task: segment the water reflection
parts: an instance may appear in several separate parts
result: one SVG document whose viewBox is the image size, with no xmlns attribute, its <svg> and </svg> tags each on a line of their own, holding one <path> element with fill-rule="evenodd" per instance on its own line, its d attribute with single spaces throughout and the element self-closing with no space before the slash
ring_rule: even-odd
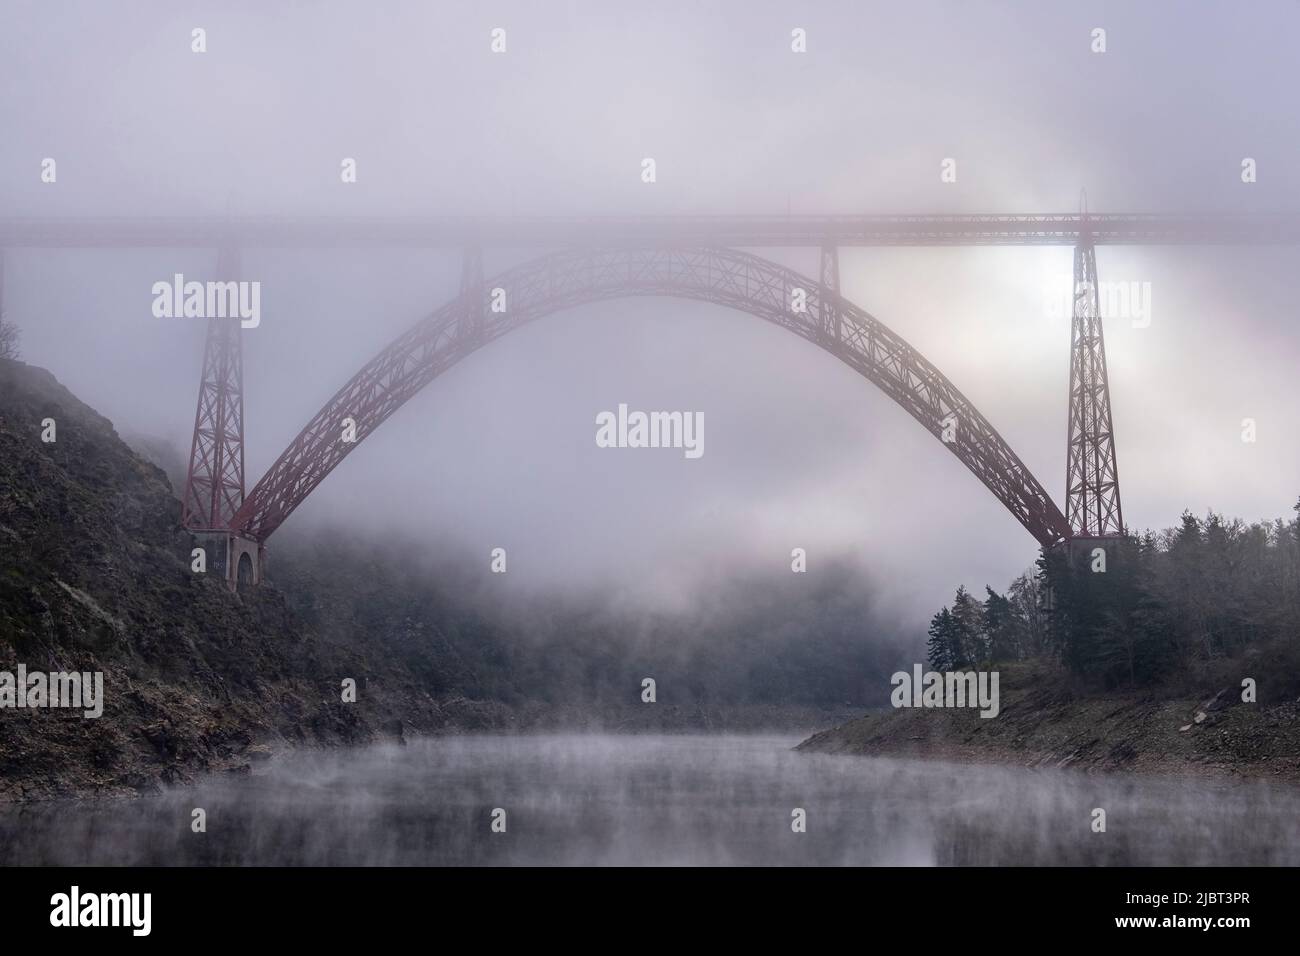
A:
<svg viewBox="0 0 1300 956">
<path fill-rule="evenodd" d="M 223 778 L 151 799 L 0 808 L 0 864 L 477 865 L 542 864 L 1177 865 L 1300 865 L 1300 788 L 1269 783 L 1100 775 L 892 759 L 837 757 L 790 752 L 798 738 L 771 737 L 580 735 L 446 738 L 353 750 L 294 754 L 251 777 Z M 193 807 L 207 810 L 207 834 L 189 831 Z M 807 812 L 807 833 L 791 832 L 791 811 L 798 806 Z M 1091 833 L 1091 810 L 1107 809 L 1107 833 Z M 507 832 L 491 833 L 491 813 L 497 806 L 506 810 Z"/>
</svg>

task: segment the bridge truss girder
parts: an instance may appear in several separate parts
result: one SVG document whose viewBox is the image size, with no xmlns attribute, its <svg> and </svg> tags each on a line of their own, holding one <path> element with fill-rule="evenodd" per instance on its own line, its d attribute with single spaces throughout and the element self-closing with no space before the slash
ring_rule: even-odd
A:
<svg viewBox="0 0 1300 956">
<path fill-rule="evenodd" d="M 566 249 L 515 267 L 480 286 L 472 280 L 465 283 L 463 292 L 387 346 L 329 399 L 254 487 L 230 522 L 233 529 L 263 543 L 340 462 L 402 405 L 445 370 L 491 340 L 547 314 L 597 301 L 634 296 L 669 296 L 709 302 L 746 312 L 789 330 L 839 358 L 877 386 L 947 446 L 1043 546 L 1051 545 L 1070 536 L 1070 526 L 1047 492 L 986 419 L 946 377 L 896 333 L 830 288 L 839 284 L 837 262 L 831 272 L 824 255 L 821 282 L 756 256 L 727 248 L 656 246 Z M 485 298 L 497 287 L 505 291 L 506 311 L 492 313 Z M 345 418 L 355 421 L 355 442 L 343 441 Z M 793 309 L 794 289 L 803 289 L 805 311 Z M 477 335 L 463 334 L 477 321 Z"/>
</svg>

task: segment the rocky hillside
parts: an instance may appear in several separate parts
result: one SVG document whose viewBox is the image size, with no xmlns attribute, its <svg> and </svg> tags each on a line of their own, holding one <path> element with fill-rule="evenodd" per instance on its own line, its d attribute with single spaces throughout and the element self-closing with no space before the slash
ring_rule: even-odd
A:
<svg viewBox="0 0 1300 956">
<path fill-rule="evenodd" d="M 220 581 L 190 571 L 188 537 L 179 529 L 179 504 L 164 473 L 122 443 L 111 423 L 73 396 L 45 370 L 0 359 L 0 671 L 103 671 L 105 704 L 102 718 L 86 719 L 77 711 L 0 708 L 0 797 L 27 797 L 89 791 L 144 791 L 206 771 L 241 772 L 279 746 L 345 743 L 452 725 L 480 726 L 500 719 L 490 706 L 430 698 L 416 674 L 423 649 L 411 646 L 400 659 L 368 643 L 365 633 L 329 640 L 303 626 L 273 587 L 233 597 Z M 360 695 L 355 705 L 341 702 L 341 680 L 355 678 Z M 55 421 L 55 442 L 42 442 L 44 419 Z"/>
<path fill-rule="evenodd" d="M 1235 774 L 1300 779 L 1300 702 L 1241 703 L 1239 686 L 1228 683 L 1192 697 L 1161 689 L 1123 693 L 1076 693 L 1061 670 L 1038 663 L 999 666 L 1001 711 L 996 718 L 981 718 L 974 709 L 903 708 L 871 714 L 813 736 L 800 745 L 800 750 L 845 754 L 903 756 L 1089 769 L 1194 774 Z"/>
<path fill-rule="evenodd" d="M 732 730 L 815 727 L 846 718 L 877 701 L 896 654 L 885 642 L 862 640 L 872 601 L 851 568 L 817 581 L 741 582 L 686 618 L 621 614 L 575 597 L 570 604 L 543 599 L 507 610 L 479 594 L 464 561 L 435 560 L 393 541 L 363 543 L 348 531 L 282 534 L 271 556 L 269 584 L 238 595 L 189 567 L 190 538 L 179 526 L 180 503 L 165 472 L 128 447 L 110 423 L 39 368 L 0 359 L 0 670 L 103 672 L 104 716 L 88 720 L 75 711 L 0 708 L 0 800 L 74 793 L 147 791 L 206 772 L 243 772 L 282 748 L 355 743 L 412 732 L 502 729 Z M 640 703 L 641 679 L 649 673 L 658 679 L 661 695 L 652 708 Z M 358 702 L 341 701 L 342 679 L 356 679 Z M 55 441 L 41 441 L 44 420 L 54 421 Z"/>
</svg>

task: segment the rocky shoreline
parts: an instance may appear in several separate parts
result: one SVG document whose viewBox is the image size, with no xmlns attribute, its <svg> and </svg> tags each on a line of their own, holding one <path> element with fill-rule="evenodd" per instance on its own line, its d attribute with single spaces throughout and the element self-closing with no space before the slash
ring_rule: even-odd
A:
<svg viewBox="0 0 1300 956">
<path fill-rule="evenodd" d="M 395 718 L 318 701 L 305 732 L 297 726 L 268 723 L 256 705 L 235 706 L 220 714 L 203 703 L 191 702 L 194 710 L 180 711 L 174 698 L 166 703 L 167 714 L 123 730 L 134 718 L 100 727 L 75 715 L 31 711 L 11 718 L 0 739 L 11 746 L 0 758 L 0 804 L 66 799 L 136 798 L 162 792 L 165 788 L 190 786 L 214 775 L 248 775 L 277 757 L 296 752 L 360 746 L 382 742 L 406 743 L 416 738 L 475 734 L 621 733 L 629 735 L 663 733 L 792 733 L 845 716 L 799 708 L 745 708 L 709 711 L 671 706 L 591 713 L 559 712 L 538 706 L 513 709 L 497 702 L 457 698 L 443 701 L 409 699 L 403 707 L 409 719 Z"/>
<path fill-rule="evenodd" d="M 1273 778 L 1300 783 L 1300 702 L 1262 704 L 1241 702 L 1240 688 L 1225 686 L 1203 694 L 1140 692 L 1089 694 L 1072 689 L 1064 674 L 1043 665 L 1017 665 L 1001 668 L 1001 710 L 996 718 L 982 720 L 974 709 L 900 709 L 870 714 L 813 735 L 796 748 L 804 752 L 939 759 L 958 762 L 987 762 L 1029 767 L 1077 768 L 1086 771 Z"/>
</svg>

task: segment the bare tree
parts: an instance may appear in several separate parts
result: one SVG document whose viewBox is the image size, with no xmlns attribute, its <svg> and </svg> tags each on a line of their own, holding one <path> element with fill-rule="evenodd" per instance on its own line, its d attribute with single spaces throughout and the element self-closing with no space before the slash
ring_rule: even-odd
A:
<svg viewBox="0 0 1300 956">
<path fill-rule="evenodd" d="M 18 343 L 19 339 L 19 330 L 17 326 L 7 321 L 0 314 L 0 358 L 7 359 L 17 359 L 19 355 Z"/>
</svg>

